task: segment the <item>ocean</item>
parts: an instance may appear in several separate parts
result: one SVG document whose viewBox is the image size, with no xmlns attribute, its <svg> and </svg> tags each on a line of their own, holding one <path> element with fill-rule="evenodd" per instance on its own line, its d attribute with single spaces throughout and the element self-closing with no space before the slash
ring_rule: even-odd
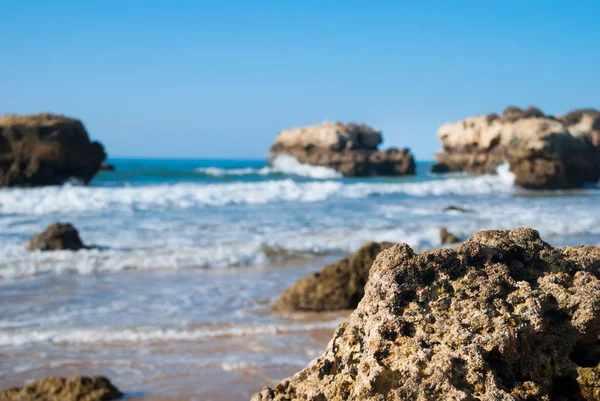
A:
<svg viewBox="0 0 600 401">
<path fill-rule="evenodd" d="M 507 166 L 499 166 L 497 174 L 480 176 L 461 174 L 439 175 L 429 173 L 431 162 L 418 163 L 417 176 L 393 178 L 343 178 L 328 168 L 302 166 L 289 157 L 281 157 L 272 168 L 263 160 L 188 160 L 112 159 L 116 172 L 101 171 L 87 187 L 74 182 L 58 187 L 0 190 L 0 389 L 52 375 L 105 375 L 132 398 L 147 400 L 248 400 L 253 393 L 299 370 L 321 353 L 344 313 L 278 315 L 270 307 L 282 290 L 308 274 L 358 248 L 367 240 L 405 242 L 419 252 L 441 246 L 439 232 L 440 226 L 465 239 L 480 230 L 534 227 L 551 245 L 600 244 L 600 186 L 568 191 L 530 191 L 516 188 Z M 73 223 L 90 249 L 78 251 L 26 252 L 26 240 L 56 221 Z M 450 205 L 466 208 L 467 212 L 443 211 Z"/>
</svg>

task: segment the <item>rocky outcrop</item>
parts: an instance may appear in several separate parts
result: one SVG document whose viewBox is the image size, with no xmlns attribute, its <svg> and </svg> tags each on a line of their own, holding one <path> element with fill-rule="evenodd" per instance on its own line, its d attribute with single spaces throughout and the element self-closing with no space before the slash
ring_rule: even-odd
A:
<svg viewBox="0 0 600 401">
<path fill-rule="evenodd" d="M 439 400 L 490 401 L 543 400 L 600 400 L 600 248 L 588 246 L 554 248 L 543 241 L 534 229 L 519 229 L 512 231 L 483 231 L 454 249 L 442 249 L 417 255 L 406 244 L 398 244 L 380 253 L 372 266 L 364 297 L 354 312 L 336 330 L 324 354 L 298 373 L 272 388 L 265 388 L 253 397 L 254 401 L 326 400 L 330 401 Z"/>
<path fill-rule="evenodd" d="M 0 400 L 5 401 L 108 401 L 121 398 L 123 395 L 107 378 L 98 376 L 94 377 L 74 377 L 66 379 L 61 377 L 51 377 L 37 381 L 20 388 L 13 388 L 6 390 L 0 392 Z"/>
<path fill-rule="evenodd" d="M 509 161 L 517 183 L 525 187 L 537 189 L 546 188 L 570 188 L 582 186 L 584 182 L 600 180 L 600 112 L 589 109 L 577 110 L 563 116 L 546 116 L 539 109 L 532 107 L 524 110 L 514 107 L 508 107 L 501 116 L 493 114 L 485 116 L 474 116 L 458 122 L 445 124 L 440 127 L 438 134 L 444 149 L 435 155 L 438 164 L 434 166 L 433 171 L 462 171 L 474 173 L 491 173 L 501 164 Z"/>
<path fill-rule="evenodd" d="M 38 114 L 25 116 L 11 115 L 0 116 L 0 186 L 34 186 L 57 185 L 62 184 L 70 179 L 76 179 L 85 183 L 89 182 L 99 169 L 106 156 L 103 146 L 97 142 L 91 142 L 83 125 L 79 120 L 51 114 Z"/>
<path fill-rule="evenodd" d="M 452 244 L 458 243 L 462 241 L 459 237 L 448 231 L 446 227 L 442 227 L 440 230 L 440 238 L 441 242 L 443 245 Z"/>
<path fill-rule="evenodd" d="M 323 125 L 284 130 L 279 134 L 270 150 L 269 159 L 271 163 L 279 154 L 288 154 L 294 156 L 300 163 L 305 164 L 328 167 L 337 170 L 345 176 L 383 176 L 406 175 L 415 173 L 416 165 L 414 158 L 408 149 L 390 149 L 383 151 L 377 150 L 382 141 L 381 132 L 364 125 L 333 123 L 324 123 Z"/>
<path fill-rule="evenodd" d="M 555 117 L 568 126 L 571 133 L 576 136 L 583 136 L 595 146 L 600 147 L 600 111 L 593 109 L 579 109 L 564 115 L 559 115 Z"/>
<path fill-rule="evenodd" d="M 364 294 L 364 288 L 368 278 L 371 266 L 377 255 L 394 244 L 387 242 L 367 242 L 358 251 L 346 257 L 339 261 L 326 266 L 322 270 L 296 282 L 292 287 L 284 291 L 276 303 L 274 308 L 284 311 L 328 311 L 350 309 L 355 309 Z"/>
<path fill-rule="evenodd" d="M 56 250 L 78 250 L 86 247 L 81 240 L 77 231 L 73 225 L 68 223 L 56 223 L 47 227 L 45 231 L 32 237 L 28 242 L 27 249 L 32 250 L 49 251 Z"/>
<path fill-rule="evenodd" d="M 586 138 L 574 136 L 567 133 L 558 133 L 539 138 L 532 138 L 514 141 L 509 145 L 507 153 L 511 171 L 515 174 L 515 183 L 525 188 L 538 189 L 561 189 L 582 187 L 587 182 L 594 183 L 600 179 L 600 148 L 593 147 Z"/>
</svg>

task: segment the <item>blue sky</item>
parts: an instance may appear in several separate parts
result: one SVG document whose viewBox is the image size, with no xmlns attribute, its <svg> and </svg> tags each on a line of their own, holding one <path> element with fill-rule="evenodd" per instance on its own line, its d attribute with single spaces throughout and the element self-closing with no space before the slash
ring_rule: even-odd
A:
<svg viewBox="0 0 600 401">
<path fill-rule="evenodd" d="M 56 112 L 82 118 L 92 137 L 104 143 L 111 157 L 256 158 L 264 157 L 276 133 L 284 128 L 319 123 L 325 120 L 366 122 L 383 130 L 386 146 L 411 146 L 419 160 L 431 159 L 439 144 L 435 135 L 438 125 L 477 113 L 500 112 L 506 105 L 536 105 L 549 113 L 559 113 L 580 107 L 600 107 L 600 1 L 387 1 L 219 1 L 54 1 L 0 0 L 0 113 Z"/>
</svg>

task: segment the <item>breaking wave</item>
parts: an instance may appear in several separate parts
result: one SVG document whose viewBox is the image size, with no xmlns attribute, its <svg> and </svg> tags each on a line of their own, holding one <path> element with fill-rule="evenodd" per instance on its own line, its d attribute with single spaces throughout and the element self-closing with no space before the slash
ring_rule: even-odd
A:
<svg viewBox="0 0 600 401">
<path fill-rule="evenodd" d="M 368 182 L 318 181 L 298 182 L 291 179 L 254 182 L 242 182 L 207 184 L 190 183 L 153 185 L 134 187 L 87 187 L 69 186 L 26 189 L 0 189 L 0 214 L 29 214 L 40 215 L 67 211 L 71 214 L 82 213 L 92 213 L 110 210 L 124 211 L 182 209 L 235 205 L 260 205 L 281 202 L 315 202 L 338 198 L 354 199 L 387 195 L 404 195 L 417 197 L 451 195 L 472 195 L 508 193 L 515 191 L 512 185 L 503 177 L 495 175 L 466 178 L 456 178 L 419 182 L 400 182 L 396 181 L 372 183 Z"/>
<path fill-rule="evenodd" d="M 19 346 L 43 342 L 47 342 L 59 344 L 81 344 L 148 343 L 175 341 L 195 341 L 220 337 L 235 337 L 265 335 L 274 335 L 323 329 L 334 329 L 341 323 L 342 318 L 329 321 L 310 323 L 302 322 L 287 324 L 241 325 L 231 325 L 218 327 L 190 328 L 146 328 L 142 327 L 130 328 L 98 328 L 62 329 L 12 330 L 0 332 L 0 347 Z"/>
<path fill-rule="evenodd" d="M 333 169 L 321 166 L 314 166 L 300 163 L 293 156 L 286 154 L 281 154 L 276 156 L 272 163 L 272 167 L 267 166 L 259 168 L 232 168 L 206 167 L 196 169 L 195 171 L 202 174 L 218 177 L 233 176 L 247 176 L 256 175 L 260 176 L 277 175 L 285 175 L 312 178 L 315 179 L 325 179 L 342 178 L 341 174 Z"/>
</svg>

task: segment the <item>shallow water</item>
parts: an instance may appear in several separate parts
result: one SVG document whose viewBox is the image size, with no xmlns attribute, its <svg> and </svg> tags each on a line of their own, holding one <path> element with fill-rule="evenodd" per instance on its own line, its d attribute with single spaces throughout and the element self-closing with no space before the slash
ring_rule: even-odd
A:
<svg viewBox="0 0 600 401">
<path fill-rule="evenodd" d="M 244 400 L 260 388 L 293 373 L 318 356 L 344 314 L 280 316 L 269 308 L 284 287 L 372 239 L 405 242 L 420 251 L 440 246 L 439 229 L 442 225 L 465 239 L 480 229 L 535 227 L 551 245 L 600 244 L 599 187 L 573 191 L 531 192 L 515 188 L 505 167 L 496 175 L 473 177 L 465 175 L 436 176 L 428 173 L 428 163 L 420 164 L 416 178 L 343 179 L 331 171 L 300 166 L 285 158 L 274 167 L 267 167 L 264 161 L 114 160 L 117 172 L 102 172 L 88 188 L 75 185 L 34 189 L 0 189 L 0 388 L 51 375 L 105 374 L 131 396 L 147 399 Z M 54 221 L 74 222 L 84 241 L 95 248 L 76 252 L 27 253 L 24 248 L 27 238 Z M 466 213 L 442 211 L 449 204 L 469 209 Z"/>
</svg>

